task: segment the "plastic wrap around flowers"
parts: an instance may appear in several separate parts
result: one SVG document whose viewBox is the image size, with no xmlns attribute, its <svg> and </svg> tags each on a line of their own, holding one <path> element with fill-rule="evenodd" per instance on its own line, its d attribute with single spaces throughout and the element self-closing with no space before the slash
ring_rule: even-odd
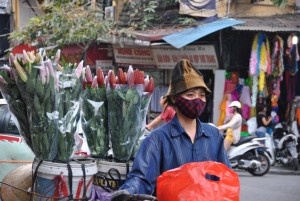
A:
<svg viewBox="0 0 300 201">
<path fill-rule="evenodd" d="M 73 64 L 62 67 L 57 63 L 60 57 L 60 51 L 59 49 L 53 62 L 45 56 L 44 57 L 39 53 L 29 52 L 23 51 L 23 58 L 16 57 L 10 53 L 10 61 L 13 65 L 11 67 L 5 66 L 1 68 L 0 84 L 0 88 L 3 95 L 7 101 L 10 110 L 17 120 L 17 125 L 20 133 L 27 144 L 38 158 L 43 160 L 60 161 L 68 160 L 73 153 L 74 139 L 74 133 L 76 130 L 80 115 L 80 105 L 79 100 L 82 83 L 82 61 L 77 67 Z"/>
<path fill-rule="evenodd" d="M 90 150 L 93 157 L 105 157 L 109 148 L 108 133 L 107 135 L 108 127 L 107 118 L 108 118 L 106 89 L 104 82 L 104 76 L 101 68 L 99 66 L 96 70 L 96 76 L 92 77 L 92 75 L 89 65 L 85 70 L 85 79 L 83 85 L 84 91 L 82 95 L 82 127 L 87 139 Z"/>
<path fill-rule="evenodd" d="M 127 74 L 120 69 L 118 70 L 118 74 L 117 78 L 112 70 L 108 72 L 107 81 L 108 117 L 108 126 L 109 130 L 108 132 L 111 142 L 113 154 L 115 159 L 121 161 L 128 161 L 132 155 L 137 142 L 144 132 L 145 126 L 145 120 L 148 107 L 154 87 L 154 82 L 152 77 L 149 79 L 148 77 L 144 78 L 144 72 L 137 69 L 135 71 L 130 65 Z"/>
</svg>

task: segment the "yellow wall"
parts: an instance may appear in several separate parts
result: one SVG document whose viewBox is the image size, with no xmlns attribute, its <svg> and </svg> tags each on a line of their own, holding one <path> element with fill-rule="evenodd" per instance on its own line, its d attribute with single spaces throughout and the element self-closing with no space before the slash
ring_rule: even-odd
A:
<svg viewBox="0 0 300 201">
<path fill-rule="evenodd" d="M 281 14 L 294 13 L 294 11 L 296 0 L 288 0 L 288 4 L 285 8 L 281 8 L 274 6 L 271 0 L 262 0 L 252 4 L 250 0 L 231 0 L 231 4 L 230 8 L 229 17 L 239 17 L 260 16 L 271 16 L 277 14 Z M 227 16 L 227 10 L 228 0 L 217 0 L 217 6 L 218 15 L 219 17 L 223 17 Z"/>
</svg>

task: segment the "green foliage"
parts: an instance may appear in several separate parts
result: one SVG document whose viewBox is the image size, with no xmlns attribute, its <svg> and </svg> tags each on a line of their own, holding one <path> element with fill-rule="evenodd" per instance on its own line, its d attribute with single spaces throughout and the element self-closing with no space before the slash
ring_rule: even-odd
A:
<svg viewBox="0 0 300 201">
<path fill-rule="evenodd" d="M 179 24 L 184 25 L 190 25 L 194 23 L 196 21 L 192 18 L 187 18 L 182 17 L 178 18 L 178 20 Z"/>
<path fill-rule="evenodd" d="M 75 1 L 61 0 L 59 1 L 51 1 L 41 7 L 45 14 L 30 19 L 29 23 L 22 29 L 12 32 L 9 38 L 11 41 L 12 46 L 22 43 L 32 44 L 38 47 L 41 46 L 48 46 L 57 45 L 59 46 L 78 43 L 88 45 L 94 42 L 109 42 L 115 33 L 113 21 L 108 21 L 103 19 L 104 14 L 102 8 L 97 4 L 93 7 L 89 2 L 91 1 Z"/>
<path fill-rule="evenodd" d="M 287 0 L 271 0 L 275 6 L 282 7 L 280 8 L 287 6 L 288 2 Z"/>
</svg>

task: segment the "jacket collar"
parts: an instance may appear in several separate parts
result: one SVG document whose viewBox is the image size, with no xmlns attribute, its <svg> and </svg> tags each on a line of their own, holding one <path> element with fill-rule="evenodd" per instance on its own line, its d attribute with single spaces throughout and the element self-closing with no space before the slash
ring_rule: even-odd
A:
<svg viewBox="0 0 300 201">
<path fill-rule="evenodd" d="M 172 137 L 176 137 L 181 135 L 187 132 L 185 132 L 185 131 L 181 125 L 178 119 L 177 115 L 175 115 L 173 119 L 170 121 L 171 125 L 171 135 Z M 207 132 L 205 132 L 206 128 L 204 128 L 208 125 L 202 123 L 200 120 L 201 119 L 197 119 L 197 127 L 196 138 L 201 136 L 203 135 L 207 137 L 209 137 L 211 134 Z"/>
</svg>

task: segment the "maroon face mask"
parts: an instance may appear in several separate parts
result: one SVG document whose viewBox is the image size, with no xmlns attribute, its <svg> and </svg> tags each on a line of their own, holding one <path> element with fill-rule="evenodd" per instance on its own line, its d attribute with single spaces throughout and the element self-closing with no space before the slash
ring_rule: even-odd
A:
<svg viewBox="0 0 300 201">
<path fill-rule="evenodd" d="M 194 119 L 199 118 L 202 113 L 206 105 L 206 102 L 203 101 L 199 98 L 194 99 L 190 100 L 184 98 L 180 96 L 176 96 L 175 99 L 175 103 L 174 103 L 179 110 L 182 114 L 189 118 Z"/>
</svg>

